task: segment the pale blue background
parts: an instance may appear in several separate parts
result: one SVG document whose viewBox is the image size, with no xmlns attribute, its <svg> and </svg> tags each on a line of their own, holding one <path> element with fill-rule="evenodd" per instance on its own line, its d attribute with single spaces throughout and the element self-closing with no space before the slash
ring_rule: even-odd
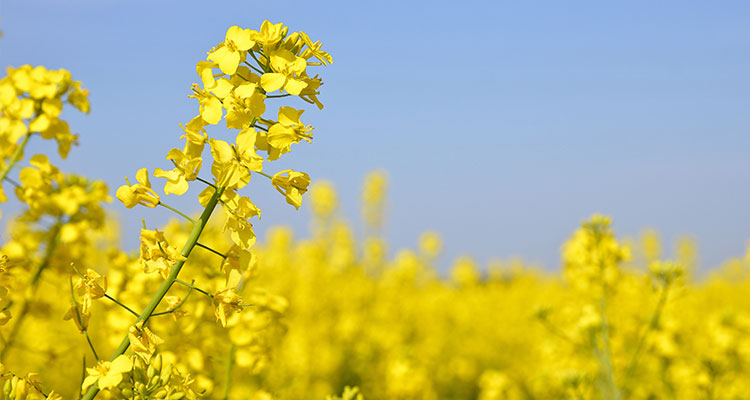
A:
<svg viewBox="0 0 750 400">
<path fill-rule="evenodd" d="M 681 233 L 698 237 L 704 269 L 743 252 L 750 235 L 750 134 L 750 3 L 742 1 L 513 2 L 269 1 L 0 1 L 0 65 L 40 64 L 68 69 L 91 90 L 92 115 L 65 114 L 82 141 L 62 167 L 106 180 L 113 190 L 142 166 L 169 168 L 164 156 L 171 147 L 181 146 L 179 126 L 197 113 L 196 102 L 186 97 L 197 78 L 193 67 L 233 24 L 256 29 L 265 17 L 305 31 L 332 53 L 335 64 L 322 72 L 324 111 L 306 111 L 306 121 L 316 126 L 314 145 L 298 145 L 290 157 L 268 169 L 294 167 L 337 183 L 348 217 L 356 220 L 361 177 L 374 168 L 387 168 L 392 178 L 389 236 L 395 248 L 413 246 L 420 231 L 429 228 L 442 231 L 447 245 L 442 264 L 465 252 L 481 260 L 518 255 L 554 268 L 559 264 L 559 246 L 582 219 L 597 211 L 613 215 L 618 233 L 635 234 L 647 226 L 663 232 L 669 244 Z M 250 195 L 263 210 L 263 220 L 255 226 L 260 234 L 270 225 L 289 224 L 301 232 L 307 228 L 307 213 L 295 213 L 269 185 L 254 185 Z M 111 208 L 123 214 L 127 246 L 134 249 L 141 217 L 154 226 L 163 223 L 169 214 L 141 208 L 129 211 L 115 202 Z M 166 200 L 186 210 L 197 210 L 193 196 Z M 47 149 L 34 139 L 31 149 Z"/>
</svg>

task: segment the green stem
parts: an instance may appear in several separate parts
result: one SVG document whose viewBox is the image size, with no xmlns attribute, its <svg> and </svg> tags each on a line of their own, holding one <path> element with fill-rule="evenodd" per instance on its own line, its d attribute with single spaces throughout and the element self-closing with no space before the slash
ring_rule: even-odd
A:
<svg viewBox="0 0 750 400">
<path fill-rule="evenodd" d="M 28 141 L 32 134 L 31 132 L 28 132 L 23 138 L 22 142 L 16 149 L 9 162 L 5 167 L 0 174 L 0 182 L 6 178 L 10 171 L 23 155 L 23 151 Z"/>
<path fill-rule="evenodd" d="M 196 177 L 196 180 L 214 188 L 216 188 L 216 185 L 206 180 L 199 177 Z"/>
<path fill-rule="evenodd" d="M 251 170 L 251 172 L 255 172 L 264 176 L 270 179 L 273 179 L 273 176 L 269 175 L 264 172 L 260 171 L 257 171 Z"/>
<path fill-rule="evenodd" d="M 185 296 L 173 309 L 166 311 L 154 313 L 153 312 L 152 317 L 155 316 L 163 315 L 173 313 L 176 311 L 185 303 L 192 292 L 193 288 L 191 286 Z"/>
<path fill-rule="evenodd" d="M 83 332 L 86 338 L 90 348 L 96 360 L 99 361 L 100 359 L 89 336 L 87 329 L 84 329 Z"/>
<path fill-rule="evenodd" d="M 104 297 L 112 301 L 129 312 L 137 317 L 140 315 L 116 299 L 112 297 L 105 293 Z"/>
<path fill-rule="evenodd" d="M 227 362 L 226 381 L 224 390 L 224 394 L 223 399 L 228 400 L 230 395 L 231 385 L 232 380 L 231 380 L 234 361 L 236 346 L 233 342 L 230 346 Z"/>
<path fill-rule="evenodd" d="M 197 222 L 178 210 L 160 201 L 158 204 L 176 213 L 189 221 L 194 224 Z"/>
<path fill-rule="evenodd" d="M 199 243 L 196 243 L 197 246 L 202 248 L 215 254 L 225 259 L 227 258 L 227 255 L 224 254 L 220 252 L 198 242 Z"/>
<path fill-rule="evenodd" d="M 211 298 L 215 297 L 214 296 L 208 292 L 193 285 L 179 279 L 175 279 L 175 282 L 179 283 L 191 289 L 191 290 L 195 290 Z"/>
<path fill-rule="evenodd" d="M 28 313 L 32 301 L 37 289 L 39 281 L 43 272 L 49 265 L 52 259 L 53 254 L 57 246 L 59 233 L 62 226 L 62 222 L 59 217 L 56 223 L 51 230 L 51 235 L 47 243 L 46 249 L 44 257 L 32 276 L 29 285 L 31 289 L 28 296 L 25 298 L 15 322 L 11 331 L 0 354 L 0 359 L 5 360 L 7 354 L 13 345 L 21 329 L 23 323 Z"/>
<path fill-rule="evenodd" d="M 181 254 L 187 259 L 195 246 L 212 213 L 225 189 L 219 186 L 209 200 L 204 210 L 198 220 L 194 225 L 190 235 L 182 250 Z M 186 260 L 182 260 L 177 262 L 173 265 L 167 278 L 161 285 L 148 304 L 134 323 L 142 322 L 146 323 L 176 280 Z M 130 344 L 129 336 L 126 334 L 118 347 L 110 358 L 111 361 L 123 354 L 128 348 Z M 99 391 L 98 387 L 94 384 L 81 399 L 83 400 L 91 400 L 95 398 Z"/>
<path fill-rule="evenodd" d="M 630 382 L 636 370 L 640 354 L 645 344 L 648 334 L 656 328 L 659 323 L 662 314 L 665 307 L 671 282 L 667 281 L 661 289 L 657 304 L 646 327 L 641 334 L 637 343 L 634 351 L 625 373 L 625 381 L 626 385 Z M 632 390 L 628 389 L 628 393 Z"/>
</svg>

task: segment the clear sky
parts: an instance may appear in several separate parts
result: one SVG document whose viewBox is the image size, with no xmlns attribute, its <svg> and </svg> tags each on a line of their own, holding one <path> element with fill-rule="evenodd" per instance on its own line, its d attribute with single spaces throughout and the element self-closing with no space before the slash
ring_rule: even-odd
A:
<svg viewBox="0 0 750 400">
<path fill-rule="evenodd" d="M 222 1 L 0 0 L 0 65 L 38 64 L 67 69 L 91 91 L 92 113 L 87 116 L 65 113 L 81 144 L 60 167 L 107 181 L 113 191 L 142 166 L 168 168 L 167 150 L 181 146 L 179 125 L 197 114 L 196 101 L 187 98 L 191 83 L 197 82 L 194 66 L 233 24 L 256 30 L 264 19 L 288 24 L 292 30 L 304 30 L 334 56 L 334 65 L 322 70 L 324 111 L 307 110 L 306 121 L 316 127 L 314 144 L 298 146 L 288 159 L 272 167 L 305 169 L 315 179 L 329 179 L 339 187 L 346 214 L 355 221 L 362 177 L 373 168 L 385 168 L 392 178 L 389 236 L 395 248 L 414 246 L 418 234 L 427 228 L 441 231 L 446 244 L 444 263 L 461 254 L 471 254 L 481 262 L 518 255 L 551 268 L 559 266 L 559 246 L 581 220 L 598 211 L 613 216 L 618 234 L 633 235 L 648 227 L 663 232 L 667 245 L 684 233 L 697 238 L 704 269 L 744 253 L 750 233 L 750 5 L 744 1 L 629 1 L 625 2 L 577 1 L 492 1 L 486 2 L 326 1 Z M 266 185 L 249 194 L 263 210 L 263 220 L 255 226 L 260 234 L 270 225 L 288 224 L 303 232 L 307 224 L 306 212 L 298 213 Z M 111 208 L 122 214 L 127 246 L 135 249 L 141 217 L 153 226 L 164 222 L 169 214 L 141 208 L 128 211 L 117 201 Z M 167 201 L 185 210 L 198 211 L 192 193 Z M 32 141 L 32 149 L 50 149 Z"/>
</svg>

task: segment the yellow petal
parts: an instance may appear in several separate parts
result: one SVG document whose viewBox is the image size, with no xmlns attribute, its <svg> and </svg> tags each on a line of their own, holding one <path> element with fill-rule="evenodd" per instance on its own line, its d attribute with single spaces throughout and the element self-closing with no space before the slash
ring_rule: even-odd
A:
<svg viewBox="0 0 750 400">
<path fill-rule="evenodd" d="M 294 95 L 298 95 L 307 87 L 307 83 L 300 79 L 296 78 L 288 78 L 284 87 L 286 91 L 290 94 Z"/>
<path fill-rule="evenodd" d="M 221 103 L 216 97 L 211 97 L 201 102 L 201 107 L 200 114 L 204 121 L 209 124 L 213 125 L 218 123 L 221 119 L 223 112 L 222 108 Z"/>
<path fill-rule="evenodd" d="M 136 178 L 138 182 L 145 186 L 150 188 L 151 186 L 148 176 L 148 173 L 147 168 L 140 168 L 136 174 Z"/>
<path fill-rule="evenodd" d="M 234 51 L 225 45 L 224 44 L 208 55 L 209 60 L 216 62 L 223 73 L 230 75 L 235 73 L 240 62 L 240 52 Z"/>
<path fill-rule="evenodd" d="M 248 29 L 243 29 L 238 26 L 233 26 L 228 29 L 226 36 L 226 40 L 232 41 L 234 45 L 237 49 L 242 51 L 246 51 L 253 47 L 255 43 L 251 38 L 252 30 Z"/>
<path fill-rule="evenodd" d="M 223 99 L 227 97 L 232 91 L 234 87 L 227 78 L 221 78 L 217 80 L 215 86 L 210 91 L 215 94 L 218 98 Z"/>
<path fill-rule="evenodd" d="M 215 162 L 220 163 L 227 163 L 234 159 L 234 153 L 231 147 L 227 142 L 219 140 L 214 139 L 210 139 L 209 142 L 211 148 L 211 152 Z"/>
<path fill-rule="evenodd" d="M 286 77 L 280 73 L 266 73 L 261 76 L 261 87 L 267 92 L 272 92 L 281 89 L 284 85 L 286 81 Z"/>
<path fill-rule="evenodd" d="M 133 367 L 133 361 L 130 357 L 123 355 L 119 355 L 111 364 L 110 369 L 110 373 L 123 374 L 121 373 L 129 372 Z"/>
</svg>

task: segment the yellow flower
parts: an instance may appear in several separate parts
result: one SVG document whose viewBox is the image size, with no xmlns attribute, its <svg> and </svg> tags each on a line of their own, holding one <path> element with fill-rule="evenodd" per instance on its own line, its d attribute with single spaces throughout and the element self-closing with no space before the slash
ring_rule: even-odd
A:
<svg viewBox="0 0 750 400">
<path fill-rule="evenodd" d="M 76 325 L 79 331 L 85 331 L 88 327 L 89 314 L 88 311 L 90 310 L 83 310 L 81 303 L 76 302 L 70 306 L 66 313 L 63 317 L 63 320 L 68 320 L 72 319 Z"/>
<path fill-rule="evenodd" d="M 268 132 L 268 141 L 272 146 L 277 148 L 284 152 L 288 151 L 292 144 L 304 140 L 311 142 L 312 136 L 312 126 L 304 124 L 299 120 L 304 110 L 296 110 L 291 107 L 280 107 L 278 115 L 278 122 L 271 126 Z"/>
<path fill-rule="evenodd" d="M 95 271 L 91 269 L 87 269 L 86 273 L 81 277 L 78 280 L 74 287 L 76 295 L 78 295 L 82 299 L 81 303 L 82 313 L 88 314 L 93 300 L 103 297 L 107 289 L 107 278 L 100 275 Z"/>
<path fill-rule="evenodd" d="M 163 278 L 166 279 L 172 266 L 178 261 L 183 261 L 187 259 L 174 247 L 169 244 L 166 240 L 163 233 L 156 230 L 141 229 L 141 241 L 139 262 L 143 266 L 145 273 L 150 273 L 158 271 Z"/>
<path fill-rule="evenodd" d="M 82 385 L 82 391 L 86 391 L 91 385 L 98 384 L 98 389 L 105 390 L 115 388 L 123 379 L 122 375 L 131 371 L 133 367 L 133 361 L 129 356 L 121 355 L 111 362 L 107 361 L 99 361 L 95 367 L 86 369 L 88 374 Z"/>
<path fill-rule="evenodd" d="M 325 65 L 329 64 L 327 63 L 332 63 L 332 58 L 330 54 L 321 50 L 320 49 L 322 45 L 319 41 L 313 43 L 307 34 L 301 31 L 298 33 L 307 47 L 300 56 L 306 60 L 312 57 L 314 57 L 321 61 Z"/>
<path fill-rule="evenodd" d="M 156 347 L 165 341 L 155 334 L 147 327 L 143 327 L 143 322 L 141 321 L 136 324 L 131 326 L 129 329 L 128 334 L 133 351 L 142 356 L 143 358 L 148 359 L 156 351 Z"/>
<path fill-rule="evenodd" d="M 266 97 L 264 93 L 260 91 L 257 83 L 245 82 L 238 85 L 231 94 L 233 95 L 224 99 L 224 106 L 227 110 L 226 119 L 228 129 L 244 129 L 249 128 L 255 118 L 262 116 L 266 109 L 264 101 Z"/>
<path fill-rule="evenodd" d="M 234 243 L 244 250 L 249 249 L 255 242 L 255 234 L 252 228 L 254 226 L 247 220 L 253 217 L 260 215 L 260 210 L 246 197 L 241 197 L 233 203 L 227 203 L 224 208 L 226 215 L 226 220 L 223 231 L 229 230 L 231 233 L 231 237 Z"/>
<path fill-rule="evenodd" d="M 265 47 L 271 47 L 278 43 L 282 39 L 284 28 L 283 23 L 279 23 L 273 24 L 267 20 L 264 20 L 259 31 L 253 33 L 252 38 L 255 42 Z"/>
<path fill-rule="evenodd" d="M 213 72 L 213 68 L 217 68 L 218 64 L 212 62 L 206 61 L 199 61 L 196 66 L 196 70 L 197 74 L 201 77 L 201 81 L 204 88 L 208 89 L 213 87 L 215 83 L 215 76 Z"/>
<path fill-rule="evenodd" d="M 305 59 L 294 54 L 290 51 L 282 48 L 273 51 L 269 54 L 270 66 L 273 72 L 264 73 L 261 77 L 261 86 L 266 92 L 271 92 L 282 88 L 292 95 L 298 95 L 308 84 L 302 79 L 307 65 Z"/>
<path fill-rule="evenodd" d="M 222 108 L 222 104 L 219 98 L 215 95 L 206 90 L 200 89 L 197 85 L 193 85 L 193 95 L 187 96 L 189 97 L 196 98 L 199 102 L 199 112 L 200 116 L 207 124 L 214 125 L 220 121 L 223 113 Z"/>
<path fill-rule="evenodd" d="M 285 195 L 287 203 L 292 205 L 298 210 L 302 203 L 302 196 L 307 190 L 308 186 L 310 183 L 310 178 L 308 174 L 301 172 L 297 172 L 290 169 L 279 172 L 273 176 L 272 183 L 279 192 Z M 288 176 L 281 176 L 286 173 Z"/>
<path fill-rule="evenodd" d="M 216 292 L 213 296 L 214 310 L 217 321 L 219 321 L 223 327 L 226 327 L 227 321 L 227 314 L 230 312 L 238 312 L 242 311 L 242 299 L 238 294 L 234 292 L 233 288 L 226 288 Z"/>
<path fill-rule="evenodd" d="M 159 196 L 151 188 L 151 184 L 148 177 L 148 172 L 146 168 L 142 168 L 137 172 L 136 177 L 138 184 L 131 185 L 127 178 L 124 178 L 128 184 L 120 187 L 116 193 L 116 197 L 128 208 L 132 208 L 139 204 L 152 208 L 156 207 L 159 204 L 160 200 Z"/>
<path fill-rule="evenodd" d="M 250 171 L 262 171 L 263 159 L 255 153 L 255 144 L 257 133 L 252 127 L 239 132 L 236 138 L 236 144 L 230 144 L 224 141 L 209 138 L 209 142 L 214 160 L 212 167 L 212 173 L 216 177 L 218 185 L 226 187 L 244 187 L 251 180 L 251 175 Z"/>
<path fill-rule="evenodd" d="M 216 49 L 209 53 L 208 59 L 217 63 L 222 72 L 226 74 L 231 75 L 235 73 L 240 62 L 244 60 L 248 50 L 255 46 L 255 42 L 251 38 L 253 35 L 253 31 L 249 29 L 243 29 L 238 26 L 231 26 L 226 33 L 225 39 L 222 43 L 218 45 Z"/>
</svg>

